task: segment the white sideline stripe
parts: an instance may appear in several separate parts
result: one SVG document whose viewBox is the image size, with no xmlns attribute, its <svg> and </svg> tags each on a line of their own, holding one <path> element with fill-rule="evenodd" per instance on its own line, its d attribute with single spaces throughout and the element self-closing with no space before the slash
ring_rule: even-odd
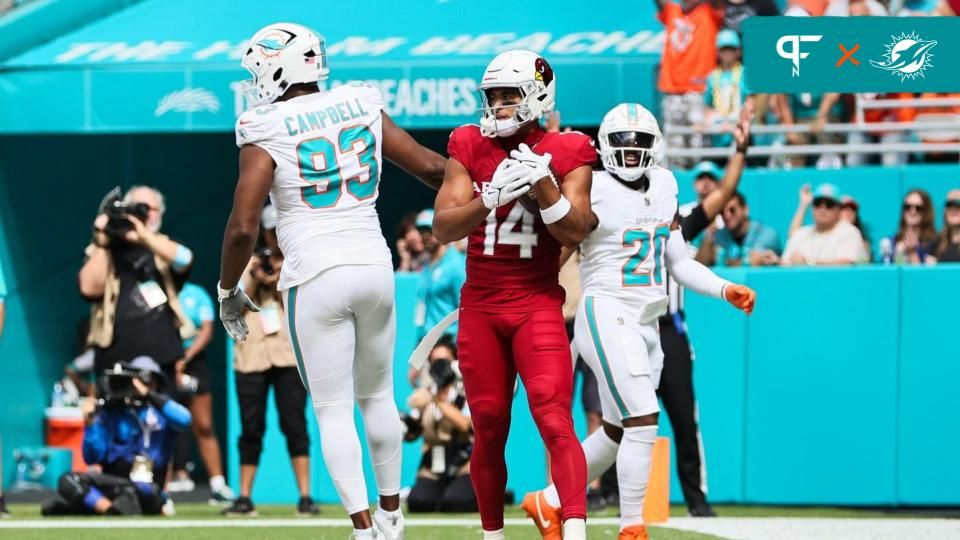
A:
<svg viewBox="0 0 960 540">
<path fill-rule="evenodd" d="M 87 519 L 65 519 L 53 518 L 46 520 L 0 520 L 0 529 L 63 529 L 67 528 L 90 529 L 130 529 L 195 528 L 202 527 L 219 528 L 307 527 L 339 527 L 348 528 L 352 525 L 347 519 L 311 518 L 287 519 L 227 518 L 203 520 L 151 519 L 97 518 L 93 517 Z M 478 517 L 470 519 L 465 518 L 453 519 L 404 519 L 407 527 L 472 527 L 480 528 L 480 521 Z M 588 520 L 590 525 L 619 525 L 619 518 L 597 518 Z M 514 526 L 533 525 L 528 518 L 507 518 L 504 525 Z"/>
</svg>

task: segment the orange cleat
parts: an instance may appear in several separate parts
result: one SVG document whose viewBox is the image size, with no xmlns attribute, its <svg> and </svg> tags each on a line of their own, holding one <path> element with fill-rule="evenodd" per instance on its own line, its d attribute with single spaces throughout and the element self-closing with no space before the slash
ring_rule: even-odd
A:
<svg viewBox="0 0 960 540">
<path fill-rule="evenodd" d="M 541 491 L 537 491 L 525 495 L 520 506 L 534 522 L 544 540 L 562 540 L 562 526 L 560 508 L 556 508 L 549 505 Z"/>
<path fill-rule="evenodd" d="M 649 540 L 649 538 L 645 525 L 634 525 L 620 531 L 618 536 L 618 540 Z"/>
</svg>

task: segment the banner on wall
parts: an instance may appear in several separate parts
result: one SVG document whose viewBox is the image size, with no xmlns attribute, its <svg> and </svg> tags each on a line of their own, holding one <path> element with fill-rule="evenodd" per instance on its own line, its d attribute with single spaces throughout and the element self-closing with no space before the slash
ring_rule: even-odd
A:
<svg viewBox="0 0 960 540">
<path fill-rule="evenodd" d="M 743 23 L 745 71 L 750 89 L 761 93 L 888 92 L 960 92 L 960 17 L 752 17 Z"/>
</svg>

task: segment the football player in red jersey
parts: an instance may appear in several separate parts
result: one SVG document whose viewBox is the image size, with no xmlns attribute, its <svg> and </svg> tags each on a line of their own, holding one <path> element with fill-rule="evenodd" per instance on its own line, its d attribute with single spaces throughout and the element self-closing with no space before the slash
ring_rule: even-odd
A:
<svg viewBox="0 0 960 540">
<path fill-rule="evenodd" d="M 577 245 L 597 223 L 590 206 L 591 166 L 598 158 L 591 138 L 581 133 L 546 133 L 537 121 L 554 108 L 556 83 L 552 67 L 536 53 L 516 49 L 499 55 L 488 65 L 480 85 L 483 103 L 481 124 L 461 126 L 452 132 L 448 146 L 449 159 L 443 184 L 435 203 L 434 233 L 442 243 L 469 237 L 466 282 L 462 290 L 458 338 L 460 365 L 475 432 L 471 468 L 485 539 L 503 539 L 503 499 L 507 474 L 504 456 L 516 375 L 523 381 L 531 411 L 551 458 L 551 470 L 560 496 L 564 538 L 571 540 L 585 539 L 585 460 L 574 431 L 571 413 L 572 365 L 561 307 L 565 294 L 558 282 L 560 248 Z"/>
</svg>

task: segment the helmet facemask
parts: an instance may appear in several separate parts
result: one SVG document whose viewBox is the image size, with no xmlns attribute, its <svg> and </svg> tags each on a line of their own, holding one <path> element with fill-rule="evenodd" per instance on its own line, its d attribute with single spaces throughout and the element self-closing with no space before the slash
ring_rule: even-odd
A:
<svg viewBox="0 0 960 540">
<path fill-rule="evenodd" d="M 487 136 L 494 137 L 508 137 L 515 134 L 520 127 L 539 118 L 532 112 L 527 98 L 537 91 L 536 85 L 531 82 L 513 86 L 481 87 L 480 94 L 482 107 L 478 110 L 481 114 L 481 127 Z M 515 104 L 496 106 L 491 105 L 491 101 L 489 93 L 495 88 L 514 88 L 520 93 L 520 100 Z M 504 119 L 497 119 L 498 110 L 513 108 L 514 112 L 512 117 Z"/>
<path fill-rule="evenodd" d="M 639 179 L 646 170 L 654 166 L 657 160 L 656 150 L 659 134 L 636 131 L 620 131 L 609 133 L 604 133 L 601 151 L 603 164 L 607 170 L 624 180 L 631 181 Z"/>
</svg>

